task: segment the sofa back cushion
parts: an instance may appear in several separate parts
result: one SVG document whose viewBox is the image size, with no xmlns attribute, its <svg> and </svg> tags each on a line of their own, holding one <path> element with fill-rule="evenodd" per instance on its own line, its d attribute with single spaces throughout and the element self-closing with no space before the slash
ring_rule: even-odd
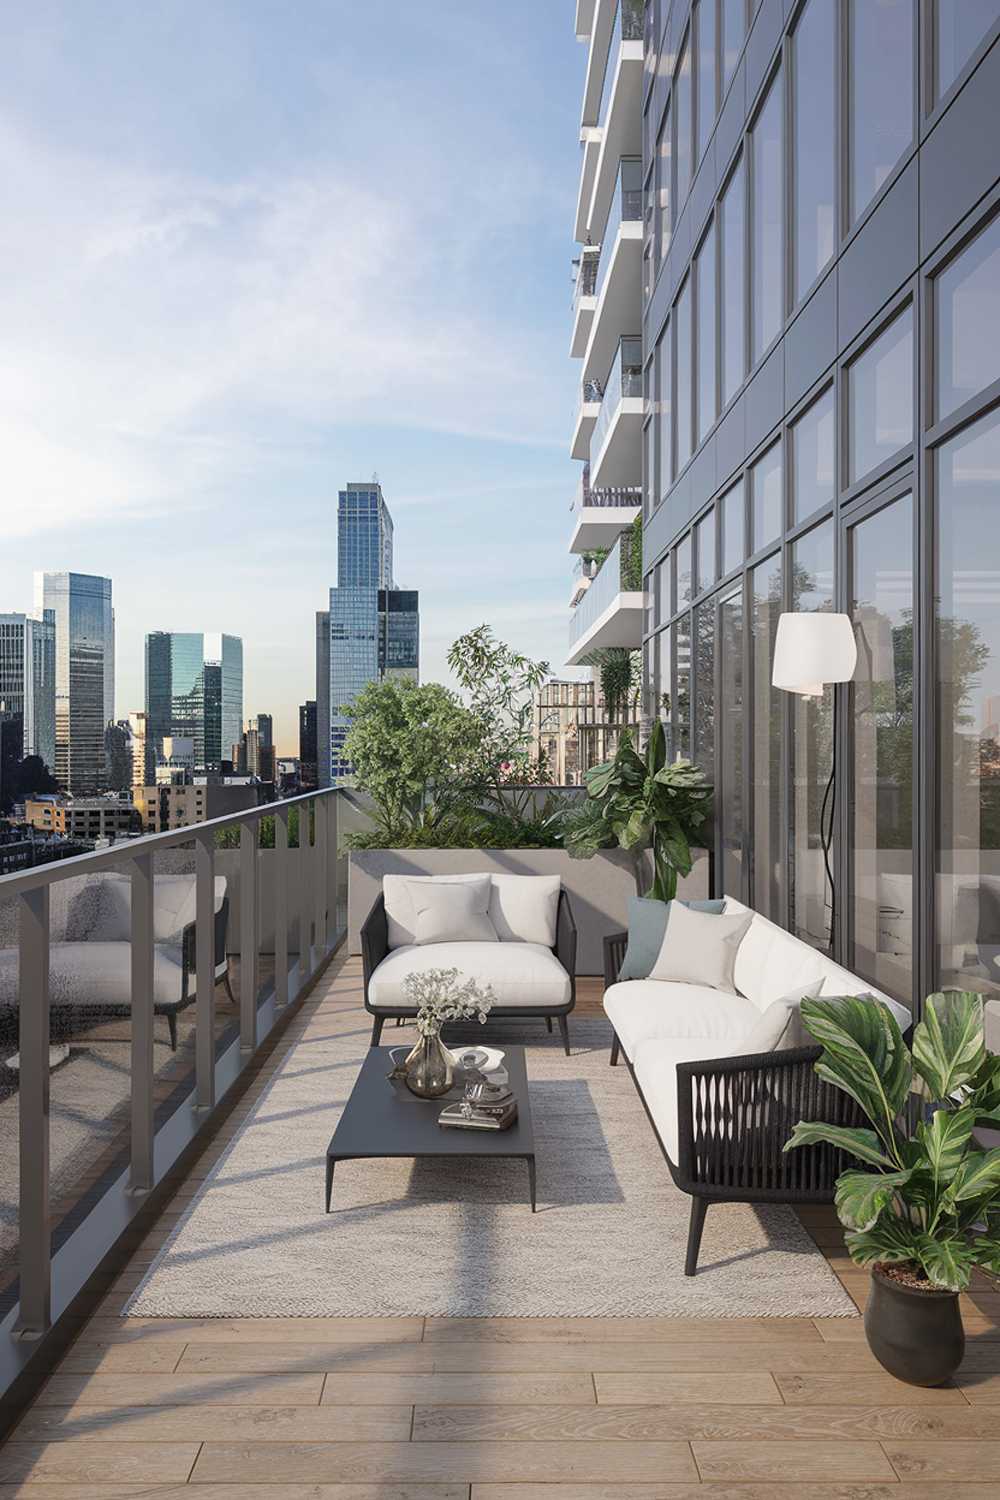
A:
<svg viewBox="0 0 1000 1500">
<path fill-rule="evenodd" d="M 413 882 L 410 893 L 416 916 L 415 939 L 417 945 L 448 943 L 482 942 L 497 943 L 497 934 L 488 914 L 492 886 L 486 875 L 481 880 L 458 883 Z"/>
<path fill-rule="evenodd" d="M 628 911 L 628 943 L 624 959 L 618 975 L 618 981 L 648 979 L 663 943 L 671 903 L 648 898 L 634 896 L 629 898 Z M 725 899 L 699 901 L 676 899 L 693 910 L 718 915 L 724 913 Z"/>
<path fill-rule="evenodd" d="M 384 875 L 383 882 L 389 948 L 394 949 L 415 943 L 417 918 L 412 891 L 423 884 L 460 884 L 488 880 L 491 884 L 488 914 L 500 942 L 529 942 L 554 947 L 556 939 L 556 920 L 561 884 L 561 876 L 525 876 L 502 873 L 476 872 L 465 874 L 426 876 Z"/>
<path fill-rule="evenodd" d="M 728 913 L 721 915 L 695 911 L 679 902 L 672 902 L 670 908 L 664 939 L 649 976 L 651 980 L 671 981 L 735 993 L 734 966 L 739 948 L 750 921 L 749 913 Z"/>
</svg>

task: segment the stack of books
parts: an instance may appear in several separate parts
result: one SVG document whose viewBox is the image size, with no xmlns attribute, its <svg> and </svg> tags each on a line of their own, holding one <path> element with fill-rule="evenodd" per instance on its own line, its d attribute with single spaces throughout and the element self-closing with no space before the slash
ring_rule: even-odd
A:
<svg viewBox="0 0 1000 1500">
<path fill-rule="evenodd" d="M 481 1130 L 506 1130 L 517 1120 L 517 1100 L 513 1092 L 507 1086 L 492 1086 L 487 1084 L 471 1088 L 463 1099 L 447 1105 L 441 1112 L 438 1123 L 441 1127 Z"/>
</svg>

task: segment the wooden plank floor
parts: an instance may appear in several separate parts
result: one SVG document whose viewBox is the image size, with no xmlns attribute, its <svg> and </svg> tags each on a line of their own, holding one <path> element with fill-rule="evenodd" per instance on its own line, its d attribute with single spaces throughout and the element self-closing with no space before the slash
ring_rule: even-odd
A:
<svg viewBox="0 0 1000 1500">
<path fill-rule="evenodd" d="M 285 1319 L 271 1320 L 121 1319 L 117 1310 L 290 1047 L 326 1018 L 359 1007 L 359 963 L 338 961 L 274 1044 L 192 1168 L 176 1181 L 167 1209 L 134 1231 L 117 1270 L 95 1282 L 90 1313 L 0 1451 L 0 1499 L 51 1495 L 86 1500 L 195 1500 L 566 1500 L 781 1500 L 997 1500 L 1000 1482 L 1000 1293 L 981 1281 L 964 1303 L 969 1352 L 956 1382 L 934 1392 L 902 1386 L 881 1370 L 866 1348 L 860 1319 Z M 803 1221 L 855 1300 L 864 1302 L 866 1277 L 850 1268 L 832 1212 L 804 1212 Z M 599 1008 L 598 981 L 583 982 L 580 1009 Z"/>
</svg>

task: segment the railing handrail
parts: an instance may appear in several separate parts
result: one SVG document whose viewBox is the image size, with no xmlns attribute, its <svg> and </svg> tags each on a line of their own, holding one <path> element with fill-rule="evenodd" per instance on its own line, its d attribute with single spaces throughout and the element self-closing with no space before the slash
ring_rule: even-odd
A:
<svg viewBox="0 0 1000 1500">
<path fill-rule="evenodd" d="M 35 888 L 56 883 L 76 873 L 96 872 L 120 864 L 125 858 L 189 844 L 195 839 L 238 823 L 255 822 L 276 812 L 340 793 L 340 787 L 314 789 L 294 797 L 242 809 L 198 823 L 188 824 L 179 828 L 122 840 L 103 849 L 88 852 L 23 871 L 0 876 L 0 899 Z"/>
</svg>

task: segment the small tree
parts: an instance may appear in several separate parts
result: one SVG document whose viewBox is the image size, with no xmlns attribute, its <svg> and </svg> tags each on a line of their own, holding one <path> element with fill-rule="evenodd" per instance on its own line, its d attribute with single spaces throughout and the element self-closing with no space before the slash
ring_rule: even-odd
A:
<svg viewBox="0 0 1000 1500">
<path fill-rule="evenodd" d="M 528 788 L 551 780 L 546 764 L 532 755 L 531 740 L 533 697 L 550 671 L 548 662 L 531 660 L 497 639 L 489 625 L 484 623 L 456 640 L 448 652 L 448 663 L 466 696 L 478 726 L 473 778 L 480 801 L 500 814 L 518 820 L 529 820 L 533 798 Z"/>
</svg>

